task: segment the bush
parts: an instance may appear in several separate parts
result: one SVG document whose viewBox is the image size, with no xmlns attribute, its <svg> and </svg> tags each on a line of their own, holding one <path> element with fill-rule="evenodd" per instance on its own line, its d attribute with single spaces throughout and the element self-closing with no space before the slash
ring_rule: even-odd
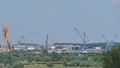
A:
<svg viewBox="0 0 120 68">
<path fill-rule="evenodd" d="M 63 64 L 66 68 L 67 66 L 67 61 L 64 61 Z"/>
<path fill-rule="evenodd" d="M 6 68 L 12 68 L 12 65 L 8 64 L 6 64 Z"/>
<path fill-rule="evenodd" d="M 24 64 L 19 62 L 18 63 L 14 63 L 12 66 L 12 68 L 24 68 Z"/>
<path fill-rule="evenodd" d="M 50 63 L 47 63 L 48 68 L 49 67 L 53 67 L 54 66 L 53 63 L 49 62 Z"/>
</svg>

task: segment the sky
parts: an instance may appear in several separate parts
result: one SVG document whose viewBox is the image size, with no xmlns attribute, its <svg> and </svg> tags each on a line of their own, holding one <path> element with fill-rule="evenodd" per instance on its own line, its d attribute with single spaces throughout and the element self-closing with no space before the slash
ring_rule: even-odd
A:
<svg viewBox="0 0 120 68">
<path fill-rule="evenodd" d="M 0 43 L 2 39 L 2 26 L 5 24 L 9 25 L 10 33 L 11 40 L 13 44 L 18 43 L 16 42 L 22 38 L 20 37 L 24 35 L 25 39 L 25 42 L 30 42 L 30 40 L 33 40 L 34 43 L 43 44 L 45 44 L 46 37 L 47 33 L 49 37 L 49 44 L 51 44 L 55 42 L 66 42 L 79 43 L 83 43 L 81 39 L 74 29 L 74 28 L 78 28 L 79 31 L 82 36 L 85 31 L 90 41 L 89 43 L 98 42 L 104 42 L 104 41 L 101 37 L 103 33 L 106 35 L 107 39 L 111 40 L 113 39 L 115 34 L 119 35 L 118 36 L 118 43 L 120 40 L 120 0 L 0 0 L 0 39 L 1 37 Z"/>
</svg>

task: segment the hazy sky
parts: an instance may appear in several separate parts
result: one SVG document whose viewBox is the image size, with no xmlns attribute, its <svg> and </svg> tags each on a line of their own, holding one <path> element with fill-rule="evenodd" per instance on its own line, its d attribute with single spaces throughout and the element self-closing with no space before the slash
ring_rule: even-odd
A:
<svg viewBox="0 0 120 68">
<path fill-rule="evenodd" d="M 33 42 L 41 44 L 44 44 L 45 42 L 46 36 L 48 33 L 49 37 L 49 43 L 53 42 L 51 41 L 52 39 L 54 43 L 55 42 L 78 42 L 82 43 L 81 39 L 80 38 L 76 32 L 74 30 L 75 27 L 78 28 L 81 33 L 86 32 L 90 40 L 90 42 L 98 42 L 103 41 L 101 38 L 102 34 L 105 33 L 108 38 L 109 39 L 113 39 L 115 33 L 116 34 L 117 34 L 120 39 L 120 37 L 120 0 L 1 0 L 0 3 L 0 39 L 2 35 L 2 25 L 4 24 L 8 24 L 10 29 L 11 39 L 13 43 L 15 43 L 20 39 L 22 35 L 24 35 L 26 39 L 26 42 L 29 42 L 32 38 Z M 120 40 L 119 38 L 118 40 L 120 41 Z M 1 39 L 0 41 L 1 43 Z"/>
</svg>

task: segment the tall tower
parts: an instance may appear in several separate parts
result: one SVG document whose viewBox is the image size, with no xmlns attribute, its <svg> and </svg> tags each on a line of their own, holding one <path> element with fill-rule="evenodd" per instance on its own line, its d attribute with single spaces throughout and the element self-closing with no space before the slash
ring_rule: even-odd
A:
<svg viewBox="0 0 120 68">
<path fill-rule="evenodd" d="M 6 50 L 7 49 L 8 50 L 12 50 L 12 44 L 10 40 L 10 36 L 9 29 L 8 25 L 3 25 L 2 30 L 3 28 L 2 41 L 2 47 Z"/>
</svg>

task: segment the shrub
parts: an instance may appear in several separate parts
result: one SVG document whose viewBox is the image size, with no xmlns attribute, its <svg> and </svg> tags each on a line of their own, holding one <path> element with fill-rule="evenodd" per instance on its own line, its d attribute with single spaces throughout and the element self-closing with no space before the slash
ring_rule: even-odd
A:
<svg viewBox="0 0 120 68">
<path fill-rule="evenodd" d="M 48 67 L 53 67 L 54 66 L 53 63 L 49 62 L 47 64 Z"/>
<path fill-rule="evenodd" d="M 24 68 L 24 64 L 19 62 L 15 63 L 12 65 L 12 68 Z"/>
</svg>

